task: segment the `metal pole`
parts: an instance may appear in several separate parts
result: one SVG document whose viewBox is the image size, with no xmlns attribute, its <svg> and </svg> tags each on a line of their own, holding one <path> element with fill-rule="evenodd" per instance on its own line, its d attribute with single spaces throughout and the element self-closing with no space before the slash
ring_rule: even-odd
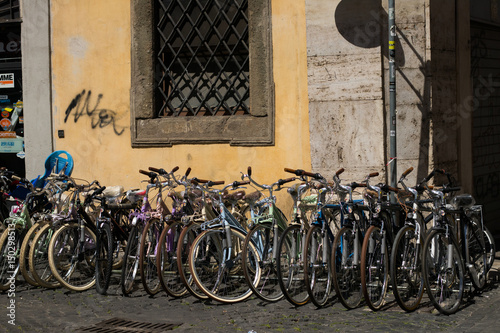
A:
<svg viewBox="0 0 500 333">
<path fill-rule="evenodd" d="M 389 38 L 389 82 L 390 114 L 390 151 L 389 170 L 390 186 L 397 187 L 397 161 L 396 138 L 396 79 L 395 56 L 395 40 L 396 36 L 395 13 L 395 0 L 388 0 L 389 2 L 388 14 Z M 391 201 L 395 203 L 395 196 L 391 193 Z"/>
</svg>

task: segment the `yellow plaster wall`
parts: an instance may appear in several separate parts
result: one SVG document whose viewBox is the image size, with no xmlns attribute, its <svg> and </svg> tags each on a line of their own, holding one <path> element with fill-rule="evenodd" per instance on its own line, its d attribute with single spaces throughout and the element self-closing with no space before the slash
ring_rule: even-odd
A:
<svg viewBox="0 0 500 333">
<path fill-rule="evenodd" d="M 284 167 L 309 169 L 311 164 L 309 137 L 305 8 L 305 1 L 272 0 L 273 47 L 275 92 L 276 96 L 275 147 L 232 147 L 226 144 L 208 145 L 177 145 L 167 148 L 132 149 L 130 134 L 130 88 L 131 84 L 130 53 L 130 0 L 88 0 L 84 1 L 66 0 L 51 0 L 51 10 L 54 138 L 56 150 L 63 149 L 69 151 L 75 159 L 74 176 L 89 180 L 98 179 L 104 185 L 122 184 L 126 189 L 142 187 L 140 182 L 144 177 L 137 172 L 150 166 L 169 168 L 179 166 L 181 170 L 192 168 L 192 175 L 204 178 L 229 182 L 238 179 L 241 173 L 251 164 L 257 181 L 265 183 L 290 176 L 283 171 Z M 80 94 L 80 105 L 73 109 L 66 120 L 66 111 Z M 66 136 L 60 139 L 57 135 L 58 130 L 64 130 Z"/>
</svg>

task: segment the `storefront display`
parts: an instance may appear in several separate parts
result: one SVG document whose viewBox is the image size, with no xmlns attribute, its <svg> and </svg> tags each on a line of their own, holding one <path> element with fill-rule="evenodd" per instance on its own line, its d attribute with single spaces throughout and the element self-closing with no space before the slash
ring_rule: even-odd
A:
<svg viewBox="0 0 500 333">
<path fill-rule="evenodd" d="M 21 46 L 20 23 L 15 22 L 11 23 L 0 24 L 0 167 L 6 167 L 20 175 L 25 175 L 24 150 L 24 124 L 22 94 L 22 77 Z"/>
</svg>

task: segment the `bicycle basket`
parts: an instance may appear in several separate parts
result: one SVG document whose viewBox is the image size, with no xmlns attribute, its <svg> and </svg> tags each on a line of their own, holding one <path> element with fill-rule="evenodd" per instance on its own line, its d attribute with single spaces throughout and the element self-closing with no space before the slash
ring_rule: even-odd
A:
<svg viewBox="0 0 500 333">
<path fill-rule="evenodd" d="M 475 200 L 472 195 L 468 194 L 461 194 L 463 195 L 458 195 L 454 197 L 452 201 L 452 205 L 457 209 L 462 208 L 469 208 L 475 205 Z"/>
</svg>

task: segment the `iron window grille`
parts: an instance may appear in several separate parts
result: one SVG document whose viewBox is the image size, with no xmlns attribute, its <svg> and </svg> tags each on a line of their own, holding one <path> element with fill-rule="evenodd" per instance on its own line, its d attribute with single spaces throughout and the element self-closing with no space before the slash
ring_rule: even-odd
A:
<svg viewBox="0 0 500 333">
<path fill-rule="evenodd" d="M 16 21 L 20 19 L 20 9 L 19 0 L 0 0 L 0 22 L 5 22 Z"/>
<path fill-rule="evenodd" d="M 155 102 L 158 117 L 249 115 L 249 53 L 248 30 L 248 0 L 156 0 L 155 21 Z"/>
</svg>

